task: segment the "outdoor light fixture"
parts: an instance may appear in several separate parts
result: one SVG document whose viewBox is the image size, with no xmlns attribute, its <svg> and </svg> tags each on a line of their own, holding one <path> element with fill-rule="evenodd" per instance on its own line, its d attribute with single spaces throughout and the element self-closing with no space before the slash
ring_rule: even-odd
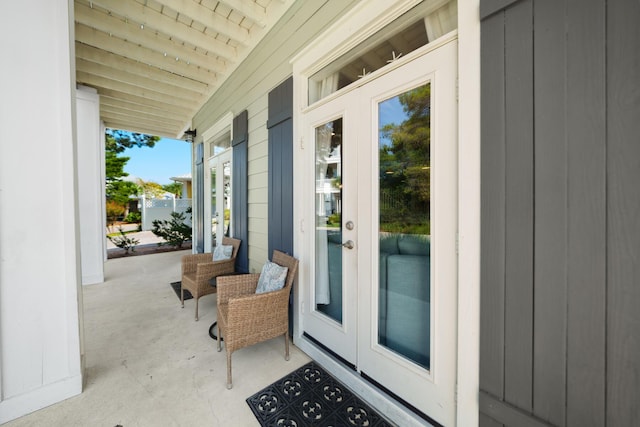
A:
<svg viewBox="0 0 640 427">
<path fill-rule="evenodd" d="M 195 139 L 196 135 L 196 129 L 192 129 L 194 130 L 188 130 L 184 131 L 183 138 L 184 136 L 184 140 L 190 143 L 193 143 Z"/>
</svg>

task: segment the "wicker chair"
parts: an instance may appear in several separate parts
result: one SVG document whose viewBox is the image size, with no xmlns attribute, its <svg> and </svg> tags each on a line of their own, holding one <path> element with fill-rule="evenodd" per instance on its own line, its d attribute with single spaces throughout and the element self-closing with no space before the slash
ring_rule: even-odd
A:
<svg viewBox="0 0 640 427">
<path fill-rule="evenodd" d="M 288 268 L 285 286 L 281 290 L 258 294 L 255 293 L 260 274 L 245 274 L 218 278 L 217 314 L 219 331 L 217 345 L 221 352 L 221 340 L 224 336 L 227 359 L 227 388 L 232 389 L 232 373 L 231 356 L 234 351 L 275 337 L 284 335 L 285 341 L 285 360 L 289 360 L 288 312 L 289 304 L 289 296 L 298 268 L 298 260 L 277 250 L 273 254 L 272 262 Z"/>
<path fill-rule="evenodd" d="M 195 301 L 195 320 L 198 321 L 198 300 L 203 296 L 217 292 L 215 287 L 211 286 L 210 279 L 217 276 L 235 272 L 235 266 L 236 258 L 241 242 L 241 240 L 225 237 L 221 240 L 223 245 L 229 245 L 233 246 L 233 251 L 232 256 L 229 260 L 212 261 L 212 253 L 191 254 L 183 256 L 181 264 L 182 271 L 181 280 L 181 304 L 184 309 L 184 290 L 190 291 Z"/>
</svg>

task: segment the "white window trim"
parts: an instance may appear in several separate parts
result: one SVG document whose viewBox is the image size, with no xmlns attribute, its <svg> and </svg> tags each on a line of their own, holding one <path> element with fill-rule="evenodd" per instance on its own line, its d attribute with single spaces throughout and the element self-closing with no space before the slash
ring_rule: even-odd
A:
<svg viewBox="0 0 640 427">
<path fill-rule="evenodd" d="M 230 110 L 209 128 L 202 133 L 203 142 L 205 145 L 204 158 L 209 159 L 214 154 L 210 152 L 210 143 L 212 142 L 226 132 L 229 131 L 231 136 L 230 136 L 233 141 L 233 121 L 234 115 Z"/>
</svg>

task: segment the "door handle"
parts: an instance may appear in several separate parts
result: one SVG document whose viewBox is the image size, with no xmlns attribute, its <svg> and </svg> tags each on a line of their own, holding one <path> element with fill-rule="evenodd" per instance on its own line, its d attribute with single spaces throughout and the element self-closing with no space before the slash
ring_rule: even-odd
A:
<svg viewBox="0 0 640 427">
<path fill-rule="evenodd" d="M 352 240 L 348 240 L 340 245 L 348 249 L 353 249 L 355 246 L 353 241 Z"/>
</svg>

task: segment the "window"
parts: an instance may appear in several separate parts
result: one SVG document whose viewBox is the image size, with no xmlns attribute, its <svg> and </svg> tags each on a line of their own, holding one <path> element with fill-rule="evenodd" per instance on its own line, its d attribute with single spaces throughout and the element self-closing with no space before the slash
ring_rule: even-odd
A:
<svg viewBox="0 0 640 427">
<path fill-rule="evenodd" d="M 457 1 L 453 0 L 433 11 L 433 2 L 425 1 L 405 13 L 381 30 L 310 77 L 308 99 L 309 104 L 316 102 L 369 74 L 380 69 L 399 58 L 433 41 L 457 27 Z"/>
</svg>

